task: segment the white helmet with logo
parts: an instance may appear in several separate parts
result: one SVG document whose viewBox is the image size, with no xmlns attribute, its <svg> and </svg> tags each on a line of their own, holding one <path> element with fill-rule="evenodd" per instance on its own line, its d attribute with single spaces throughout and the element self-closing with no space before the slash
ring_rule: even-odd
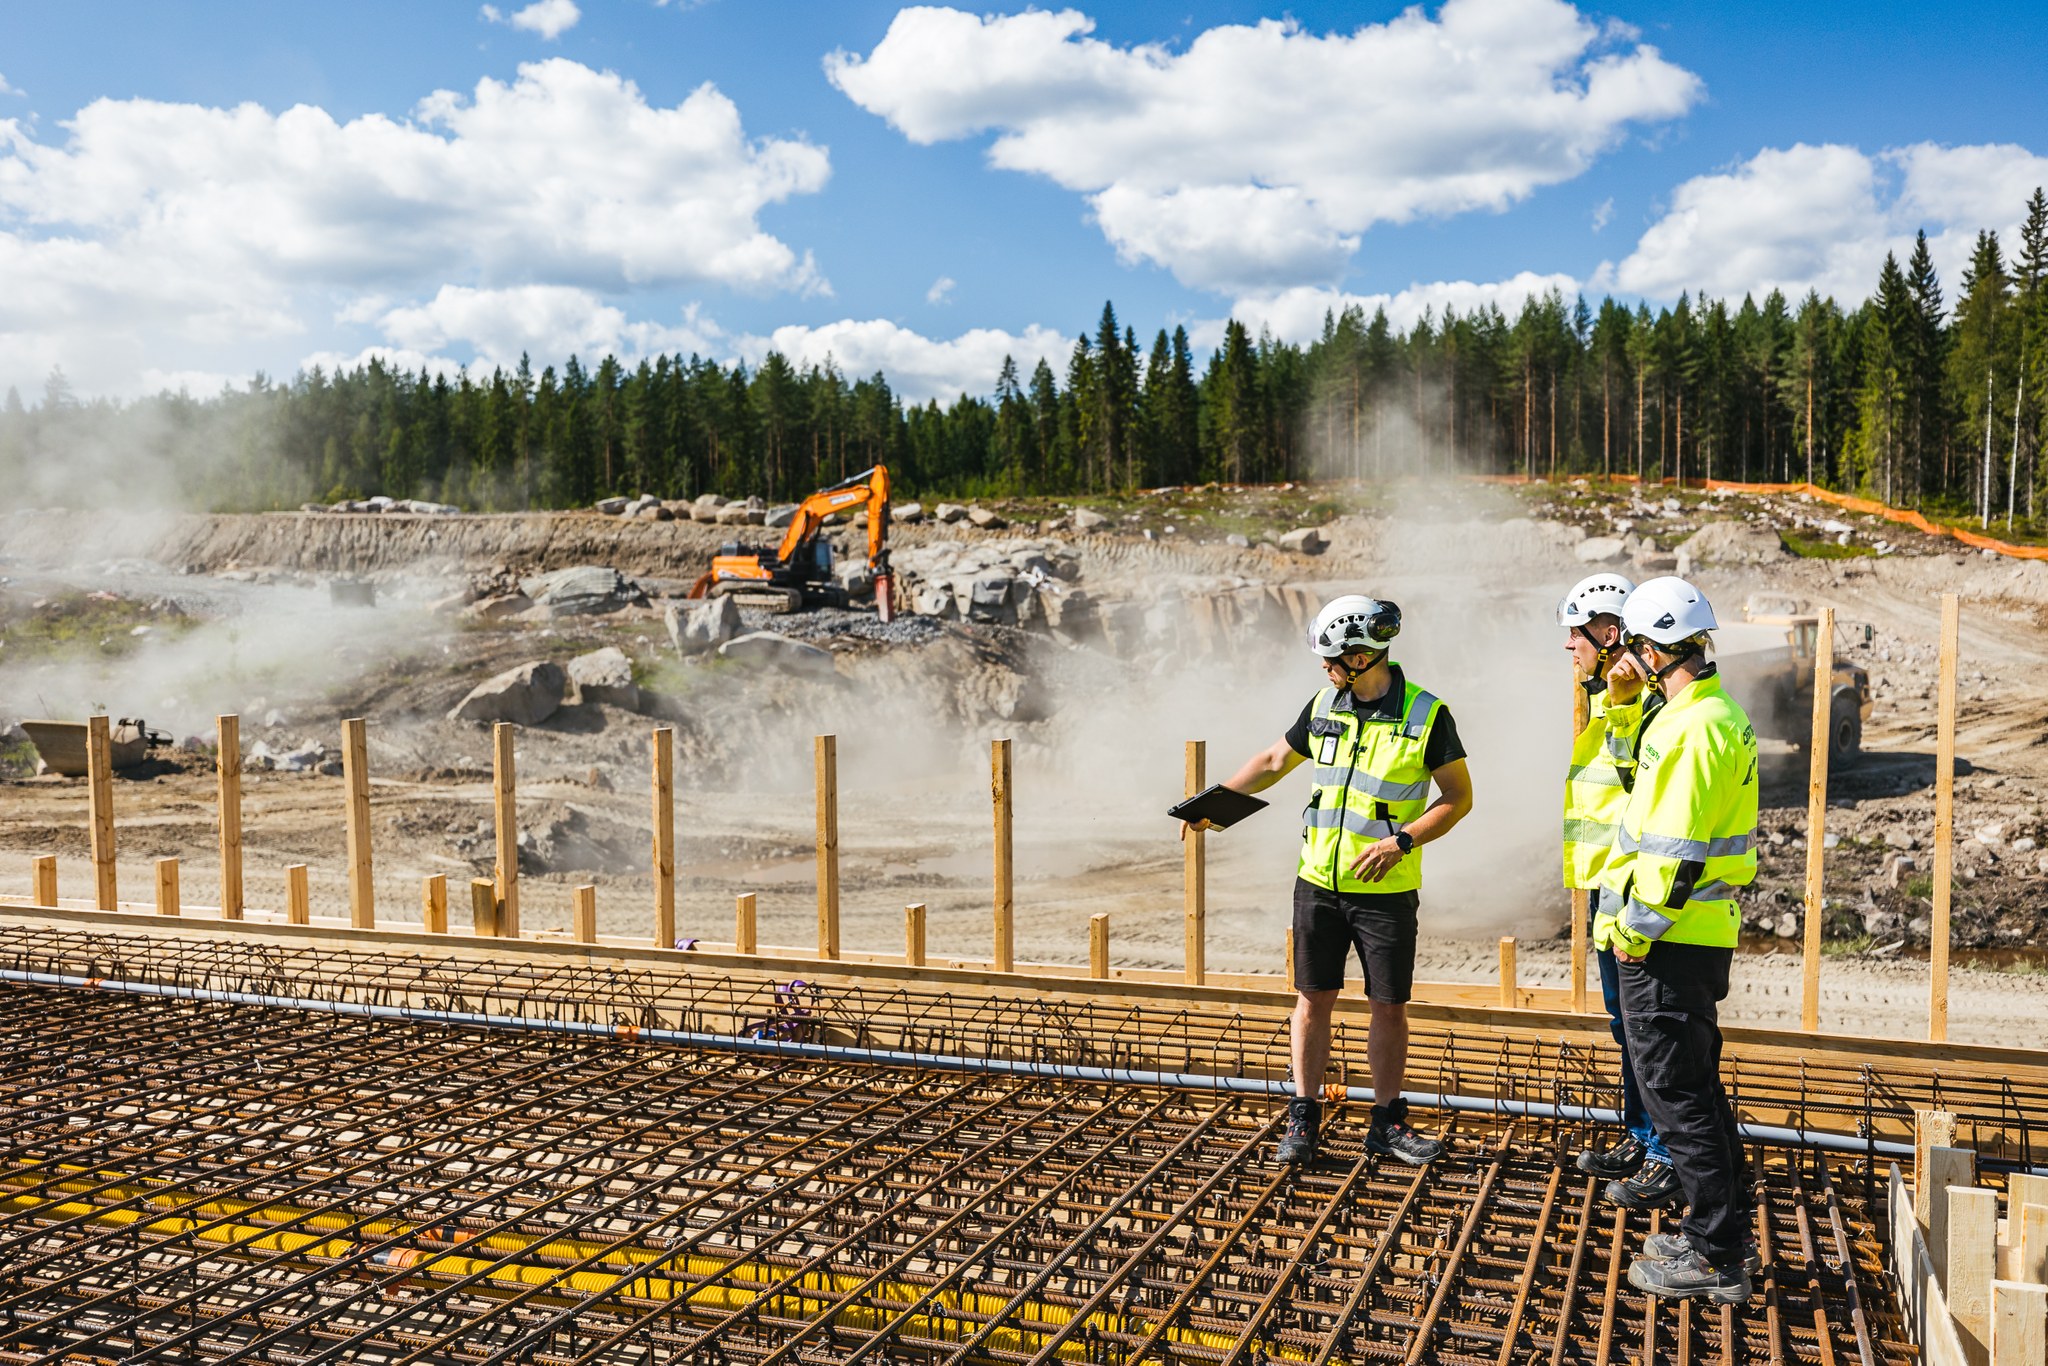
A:
<svg viewBox="0 0 2048 1366">
<path fill-rule="evenodd" d="M 1624 603 L 1636 586 L 1627 578 L 1614 572 L 1600 572 L 1584 578 L 1567 593 L 1557 606 L 1557 624 L 1566 627 L 1583 627 L 1603 613 L 1620 617 Z"/>
<path fill-rule="evenodd" d="M 1323 658 L 1338 658 L 1348 653 L 1384 649 L 1398 634 L 1402 622 L 1398 605 L 1362 595 L 1345 595 L 1332 600 L 1318 612 L 1308 630 L 1308 647 Z"/>
<path fill-rule="evenodd" d="M 1650 580 L 1638 587 L 1628 596 L 1621 613 L 1625 636 L 1645 638 L 1661 646 L 1674 646 L 1717 628 L 1716 618 L 1709 602 L 1697 588 L 1681 578 L 1667 576 Z"/>
</svg>

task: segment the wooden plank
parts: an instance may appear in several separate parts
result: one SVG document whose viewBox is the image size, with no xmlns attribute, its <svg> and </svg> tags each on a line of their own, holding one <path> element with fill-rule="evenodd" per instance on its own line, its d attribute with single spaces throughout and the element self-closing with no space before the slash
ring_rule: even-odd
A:
<svg viewBox="0 0 2048 1366">
<path fill-rule="evenodd" d="M 1930 1178 L 1928 1153 L 1934 1147 L 1955 1147 L 1956 1119 L 1955 1113 L 1944 1111 L 1915 1111 L 1914 1116 L 1914 1155 L 1913 1176 L 1915 1221 L 1925 1236 L 1930 1229 L 1935 1186 Z"/>
<path fill-rule="evenodd" d="M 478 938 L 501 938 L 501 907 L 496 881 L 488 878 L 474 878 L 470 883 L 471 895 L 472 935 Z"/>
<path fill-rule="evenodd" d="M 926 961 L 926 906 L 920 903 L 905 906 L 905 963 L 911 966 L 923 966 Z"/>
<path fill-rule="evenodd" d="M 1296 987 L 1294 966 L 1295 956 L 1294 931 L 1290 928 L 1285 932 L 1283 954 L 1283 978 L 1288 992 L 1296 992 Z"/>
<path fill-rule="evenodd" d="M 1928 1151 L 1927 1180 L 1930 1190 L 1927 1223 L 1927 1244 L 1938 1275 L 1946 1286 L 1948 1279 L 1946 1259 L 1949 1242 L 1948 1230 L 1950 1218 L 1948 1194 L 1951 1188 L 1972 1188 L 1976 1179 L 1975 1152 L 1969 1149 L 1935 1146 Z"/>
<path fill-rule="evenodd" d="M 515 740 L 517 728 L 512 723 L 500 722 L 493 726 L 493 777 L 495 845 L 493 935 L 517 940 L 520 936 L 520 913 L 519 908 Z"/>
<path fill-rule="evenodd" d="M 245 906 L 241 806 L 241 754 L 238 714 L 224 714 L 217 717 L 217 797 L 220 862 L 220 916 L 232 920 L 242 918 Z"/>
<path fill-rule="evenodd" d="M 2048 1205 L 2048 1175 L 2038 1175 L 2017 1171 L 2007 1178 L 2008 1216 L 2016 1214 L 2023 1206 L 2030 1204 Z"/>
<path fill-rule="evenodd" d="M 1090 916 L 1089 927 L 1090 979 L 1105 980 L 1110 977 L 1109 954 L 1109 917 L 1107 913 L 1097 913 Z"/>
<path fill-rule="evenodd" d="M 1185 981 L 1196 985 L 1203 984 L 1206 968 L 1205 832 L 1182 825 L 1181 830 L 1183 842 L 1184 946 Z M 1207 786 L 1205 778 L 1206 741 L 1188 740 L 1184 749 L 1184 796 L 1196 796 Z"/>
<path fill-rule="evenodd" d="M 422 924 L 425 932 L 439 934 L 447 933 L 447 878 L 445 874 L 432 874 L 424 877 L 422 892 Z"/>
<path fill-rule="evenodd" d="M 1982 1187 L 1952 1186 L 1947 1189 L 1948 1222 L 1946 1264 L 1941 1278 L 1944 1293 L 1968 1358 L 1975 1363 L 1989 1363 L 1991 1323 L 1991 1284 L 1995 1277 L 1997 1207 L 1997 1192 Z"/>
<path fill-rule="evenodd" d="M 1990 1366 L 2048 1366 L 2048 1285 L 1995 1280 L 1992 1287 Z"/>
<path fill-rule="evenodd" d="M 1832 703 L 1834 609 L 1821 609 L 1816 642 L 1810 741 L 1808 748 L 1809 786 L 1802 964 L 1801 1026 L 1811 1032 L 1819 1029 L 1819 975 L 1824 924 L 1823 890 Z"/>
<path fill-rule="evenodd" d="M 587 944 L 596 943 L 596 887 L 591 884 L 583 884 L 574 888 L 572 902 L 572 938 L 577 942 Z"/>
<path fill-rule="evenodd" d="M 95 905 L 99 910 L 119 910 L 112 791 L 111 747 L 109 720 L 103 713 L 90 716 L 87 723 L 89 830 L 90 848 L 95 880 Z"/>
<path fill-rule="evenodd" d="M 831 961 L 840 957 L 840 917 L 839 837 L 837 786 L 836 735 L 819 735 L 814 742 L 815 793 L 816 803 L 817 924 L 818 957 Z"/>
<path fill-rule="evenodd" d="M 674 809 L 674 728 L 656 727 L 652 734 L 652 871 L 654 883 L 654 913 L 653 942 L 657 947 L 672 948 L 677 942 L 675 912 L 676 872 Z"/>
<path fill-rule="evenodd" d="M 2048 1205 L 2029 1202 L 2022 1206 L 2016 1221 L 2018 1231 L 2014 1239 L 2017 1249 L 2017 1262 L 2014 1279 L 2029 1283 L 2048 1284 Z"/>
<path fill-rule="evenodd" d="M 351 926 L 359 930 L 375 926 L 375 893 L 372 873 L 370 796 L 365 719 L 350 718 L 343 721 L 343 763 L 346 794 L 346 840 Z"/>
<path fill-rule="evenodd" d="M 1890 1168 L 1889 1211 L 1892 1235 L 1887 1249 L 1892 1259 L 1892 1269 L 1899 1288 L 1899 1299 L 1911 1339 L 1918 1346 L 1923 1366 L 1969 1366 L 1946 1303 L 1929 1248 L 1914 1217 L 1911 1198 L 1907 1195 L 1896 1164 Z"/>
<path fill-rule="evenodd" d="M 1013 826 L 1012 795 L 1012 743 L 1008 738 L 991 741 L 991 790 L 994 840 L 993 875 L 994 969 L 1002 974 L 1014 971 Z"/>
<path fill-rule="evenodd" d="M 293 864 L 286 867 L 287 895 L 287 919 L 289 924 L 295 926 L 310 926 L 310 897 L 307 864 Z"/>
<path fill-rule="evenodd" d="M 1938 718 L 1930 944 L 1929 1041 L 1940 1042 L 1947 1038 L 1951 907 L 1953 864 L 1953 823 L 1959 629 L 1959 600 L 1956 594 L 1943 594 L 1939 644 Z"/>
<path fill-rule="evenodd" d="M 176 917 L 181 915 L 179 860 L 175 857 L 163 857 L 155 860 L 156 913 L 161 916 Z"/>
<path fill-rule="evenodd" d="M 38 855 L 32 859 L 32 900 L 36 906 L 55 908 L 58 897 L 58 868 L 56 855 Z"/>
<path fill-rule="evenodd" d="M 1499 970 L 1498 1003 L 1503 1008 L 1513 1008 L 1517 1006 L 1517 940 L 1509 935 L 1499 939 Z"/>
<path fill-rule="evenodd" d="M 1593 892 L 1567 889 L 1567 894 L 1571 947 L 1570 992 L 1571 1009 L 1575 1014 L 1587 1011 L 1587 992 L 1589 944 L 1588 939 Z M 1572 736 L 1574 740 L 1590 725 L 1590 697 L 1585 688 L 1575 660 L 1570 667 L 1572 706 Z"/>
<path fill-rule="evenodd" d="M 736 918 L 735 953 L 742 955 L 754 955 L 757 951 L 756 916 L 756 893 L 741 893 L 736 896 Z"/>
</svg>

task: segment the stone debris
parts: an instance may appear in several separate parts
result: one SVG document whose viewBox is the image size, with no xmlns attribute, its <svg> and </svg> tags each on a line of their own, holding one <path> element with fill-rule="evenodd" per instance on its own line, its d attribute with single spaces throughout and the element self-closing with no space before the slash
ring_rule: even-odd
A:
<svg viewBox="0 0 2048 1366">
<path fill-rule="evenodd" d="M 769 668 L 773 668 L 799 677 L 822 678 L 837 677 L 837 672 L 830 651 L 769 631 L 757 631 L 734 637 L 718 647 L 720 657 Z"/>
<path fill-rule="evenodd" d="M 956 524 L 967 517 L 968 511 L 964 505 L 942 502 L 937 504 L 933 512 L 934 518 L 941 523 Z"/>
<path fill-rule="evenodd" d="M 1322 554 L 1329 544 L 1328 539 L 1320 529 L 1310 527 L 1294 529 L 1280 536 L 1278 542 L 1281 549 L 1294 553 L 1313 556 Z"/>
<path fill-rule="evenodd" d="M 1071 523 L 1075 531 L 1084 533 L 1093 531 L 1108 525 L 1111 519 L 1107 516 L 1092 509 L 1084 508 L 1076 508 L 1072 514 Z"/>
<path fill-rule="evenodd" d="M 713 597 L 685 603 L 671 602 L 664 610 L 664 623 L 671 643 L 681 654 L 692 654 L 714 649 L 741 633 L 742 626 L 740 610 L 736 601 L 729 597 Z"/>
<path fill-rule="evenodd" d="M 913 500 L 892 506 L 890 515 L 892 521 L 902 522 L 906 524 L 919 524 L 925 519 L 925 509 L 920 502 Z"/>
<path fill-rule="evenodd" d="M 645 597 L 636 586 L 612 567 L 587 565 L 564 569 L 520 580 L 520 589 L 535 605 L 546 609 L 551 617 L 608 613 L 630 605 L 644 605 Z"/>
<path fill-rule="evenodd" d="M 997 530 L 1006 529 L 1009 525 L 1006 519 L 987 509 L 975 505 L 967 511 L 967 520 L 976 528 L 986 530 Z"/>
<path fill-rule="evenodd" d="M 478 685 L 448 713 L 449 720 L 477 722 L 505 721 L 525 725 L 537 725 L 559 710 L 566 693 L 569 678 L 561 666 L 551 661 L 534 661 L 507 670 Z"/>
<path fill-rule="evenodd" d="M 1574 548 L 1575 557 L 1584 564 L 1603 564 L 1616 562 L 1624 558 L 1628 551 L 1627 541 L 1623 537 L 1603 536 L 1590 536 L 1578 542 Z"/>
<path fill-rule="evenodd" d="M 567 670 L 577 700 L 586 703 L 609 704 L 638 712 L 642 704 L 641 691 L 634 680 L 631 661 L 624 651 L 614 645 L 572 658 Z"/>
</svg>

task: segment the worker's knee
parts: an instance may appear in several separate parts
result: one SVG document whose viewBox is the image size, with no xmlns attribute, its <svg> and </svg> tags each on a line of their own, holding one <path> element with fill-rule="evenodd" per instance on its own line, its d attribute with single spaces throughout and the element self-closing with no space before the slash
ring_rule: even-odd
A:
<svg viewBox="0 0 2048 1366">
<path fill-rule="evenodd" d="M 1384 1027 L 1405 1025 L 1407 1018 L 1407 1003 L 1376 1001 L 1369 1001 L 1370 1011 L 1370 1021 L 1372 1025 Z"/>
<path fill-rule="evenodd" d="M 1341 992 L 1337 990 L 1324 991 L 1302 991 L 1298 993 L 1297 1013 L 1313 1020 L 1324 1021 L 1330 1017 Z"/>
</svg>

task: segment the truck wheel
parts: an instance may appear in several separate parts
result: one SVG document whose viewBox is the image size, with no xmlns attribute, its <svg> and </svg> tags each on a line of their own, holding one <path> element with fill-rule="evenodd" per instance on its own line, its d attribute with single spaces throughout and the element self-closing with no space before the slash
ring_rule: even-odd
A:
<svg viewBox="0 0 2048 1366">
<path fill-rule="evenodd" d="M 1853 765 L 1860 759 L 1861 725 L 1858 696 L 1851 690 L 1835 693 L 1831 700 L 1829 740 L 1829 759 L 1831 767 L 1845 767 Z"/>
</svg>

